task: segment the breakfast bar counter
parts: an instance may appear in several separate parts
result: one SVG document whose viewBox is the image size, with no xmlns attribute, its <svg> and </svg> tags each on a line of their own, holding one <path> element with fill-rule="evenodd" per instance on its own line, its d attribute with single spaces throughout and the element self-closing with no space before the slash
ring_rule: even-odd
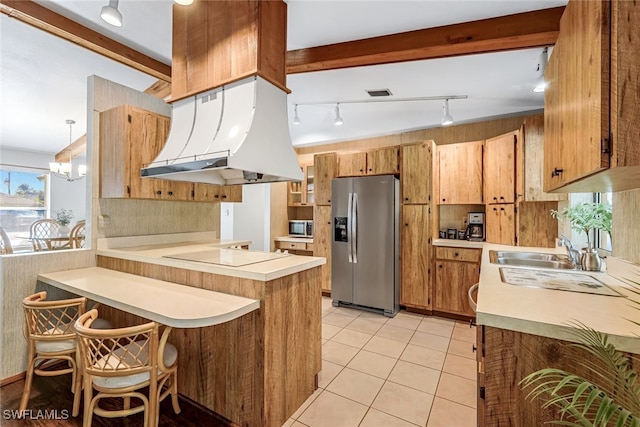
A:
<svg viewBox="0 0 640 427">
<path fill-rule="evenodd" d="M 237 425 L 261 427 L 280 427 L 317 388 L 317 376 L 321 369 L 321 266 L 327 261 L 323 258 L 242 250 L 234 246 L 247 246 L 249 242 L 193 239 L 184 241 L 142 241 L 131 238 L 131 242 L 98 241 L 97 267 L 140 277 L 140 285 L 144 287 L 148 280 L 156 280 L 243 298 L 259 303 L 259 308 L 231 320 L 212 326 L 174 329 L 170 340 L 179 350 L 178 390 L 180 394 L 214 411 Z M 136 316 L 125 310 L 102 305 L 99 316 L 107 318 L 118 327 L 144 322 L 145 316 Z M 132 292 L 139 286 L 132 282 Z M 182 305 L 177 298 L 172 304 Z M 149 304 L 140 301 L 140 308 Z M 189 311 L 191 306 L 179 308 Z"/>
</svg>

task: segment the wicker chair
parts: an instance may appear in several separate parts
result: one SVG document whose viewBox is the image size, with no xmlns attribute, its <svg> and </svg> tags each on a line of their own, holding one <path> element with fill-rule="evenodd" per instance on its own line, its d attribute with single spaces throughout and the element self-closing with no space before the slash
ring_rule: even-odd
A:
<svg viewBox="0 0 640 427">
<path fill-rule="evenodd" d="M 70 242 L 71 248 L 75 249 L 84 248 L 85 246 L 85 234 L 86 224 L 84 220 L 79 222 L 71 229 L 70 236 Z"/>
<path fill-rule="evenodd" d="M 82 381 L 79 366 L 79 356 L 76 351 L 77 345 L 74 323 L 86 310 L 86 297 L 54 301 L 45 301 L 47 293 L 43 291 L 26 297 L 22 302 L 25 315 L 24 333 L 28 343 L 28 365 L 24 388 L 19 409 L 22 411 L 26 409 L 29 399 L 33 375 L 50 376 L 72 373 L 72 389 L 74 396 L 72 415 L 78 416 Z M 58 366 L 60 361 L 67 361 L 68 365 L 61 368 Z"/>
<path fill-rule="evenodd" d="M 0 227 L 0 255 L 8 254 L 12 254 L 13 250 L 11 242 L 8 236 L 2 227 Z"/>
<path fill-rule="evenodd" d="M 54 244 L 47 238 L 58 235 L 59 224 L 55 221 L 50 219 L 41 219 L 33 222 L 30 226 L 30 237 L 34 251 L 38 251 L 71 248 L 70 241 L 66 241 L 61 244 Z"/>
<path fill-rule="evenodd" d="M 158 425 L 160 401 L 171 394 L 172 404 L 175 413 L 180 413 L 177 391 L 177 349 L 166 341 L 172 328 L 166 326 L 161 338 L 159 338 L 159 325 L 154 322 L 119 329 L 97 330 L 90 328 L 99 313 L 94 309 L 81 316 L 76 322 L 76 332 L 78 336 L 82 364 L 84 391 L 84 404 L 83 427 L 91 426 L 93 414 L 110 418 L 126 416 L 144 411 L 144 423 L 145 427 Z M 123 397 L 123 410 L 105 410 L 98 405 L 99 400 L 106 397 Z M 142 400 L 142 405 L 131 407 L 131 397 Z M 148 397 L 139 390 L 148 386 Z M 98 392 L 94 397 L 93 389 Z"/>
</svg>

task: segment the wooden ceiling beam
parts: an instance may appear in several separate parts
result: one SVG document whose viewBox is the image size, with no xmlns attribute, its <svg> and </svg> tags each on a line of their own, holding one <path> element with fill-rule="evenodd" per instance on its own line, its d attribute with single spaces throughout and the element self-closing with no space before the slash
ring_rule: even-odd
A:
<svg viewBox="0 0 640 427">
<path fill-rule="evenodd" d="M 558 36 L 560 19 L 565 7 L 552 8 L 487 19 L 352 41 L 291 51 L 287 51 L 287 74 L 299 73 L 420 60 L 521 49 L 554 45 Z"/>
<path fill-rule="evenodd" d="M 54 35 L 140 71 L 167 82 L 171 82 L 171 67 L 161 62 L 124 45 L 52 11 L 30 0 L 0 0 L 0 12 Z"/>
</svg>

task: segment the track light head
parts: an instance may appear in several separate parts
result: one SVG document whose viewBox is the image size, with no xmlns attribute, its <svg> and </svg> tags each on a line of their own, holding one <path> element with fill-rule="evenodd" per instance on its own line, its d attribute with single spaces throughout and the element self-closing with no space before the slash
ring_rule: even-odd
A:
<svg viewBox="0 0 640 427">
<path fill-rule="evenodd" d="M 194 0 L 174 0 L 175 3 L 181 5 L 190 5 L 192 4 Z"/>
<path fill-rule="evenodd" d="M 453 124 L 454 120 L 450 113 L 449 108 L 448 99 L 445 99 L 444 105 L 443 108 L 443 116 L 441 120 L 441 125 L 443 126 L 447 126 Z"/>
<path fill-rule="evenodd" d="M 109 5 L 103 7 L 100 15 L 103 20 L 111 25 L 118 27 L 122 27 L 122 16 L 118 9 L 118 0 L 109 0 Z"/>
<path fill-rule="evenodd" d="M 548 49 L 549 48 L 545 47 L 539 57 L 539 61 L 538 66 L 539 76 L 536 80 L 532 91 L 536 93 L 540 93 L 545 91 L 547 84 L 544 78 L 544 76 L 548 60 Z"/>
<path fill-rule="evenodd" d="M 335 126 L 339 126 L 343 124 L 344 122 L 340 115 L 339 106 L 339 104 L 336 104 L 335 111 L 335 117 L 334 124 Z"/>
<path fill-rule="evenodd" d="M 297 103 L 294 107 L 294 113 L 293 124 L 296 125 L 300 124 L 300 119 L 298 115 L 298 106 Z"/>
</svg>

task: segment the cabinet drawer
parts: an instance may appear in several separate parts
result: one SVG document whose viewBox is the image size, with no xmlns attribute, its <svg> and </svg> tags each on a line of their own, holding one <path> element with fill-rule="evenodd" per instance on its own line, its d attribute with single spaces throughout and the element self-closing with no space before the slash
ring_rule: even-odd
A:
<svg viewBox="0 0 640 427">
<path fill-rule="evenodd" d="M 439 259 L 455 260 L 459 261 L 476 262 L 480 262 L 481 254 L 481 249 L 468 249 L 464 248 L 442 247 L 436 247 L 436 258 Z"/>
<path fill-rule="evenodd" d="M 308 245 L 304 242 L 295 242 L 279 241 L 278 245 L 280 249 L 289 249 L 302 250 L 306 250 Z"/>
</svg>

